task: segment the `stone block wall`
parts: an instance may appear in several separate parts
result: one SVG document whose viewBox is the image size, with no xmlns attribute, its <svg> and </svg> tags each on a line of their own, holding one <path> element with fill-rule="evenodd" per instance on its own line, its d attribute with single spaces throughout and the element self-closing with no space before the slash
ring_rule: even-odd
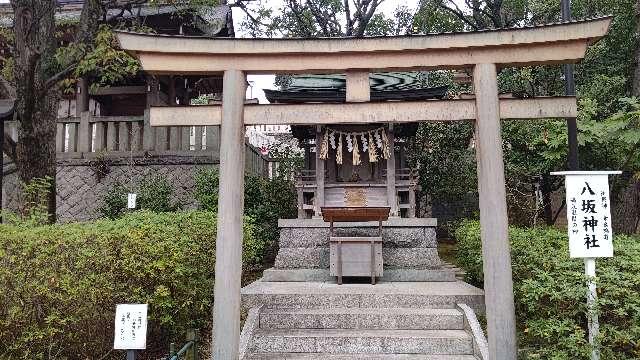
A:
<svg viewBox="0 0 640 360">
<path fill-rule="evenodd" d="M 383 242 L 383 255 L 385 269 L 436 269 L 441 267 L 442 263 L 437 253 L 436 224 L 435 219 L 392 219 L 385 223 L 382 234 Z M 274 267 L 276 269 L 329 269 L 329 230 L 327 224 L 321 219 L 292 219 L 290 220 L 281 220 L 280 229 L 279 248 Z M 378 227 L 370 224 L 356 223 L 340 224 L 335 228 L 335 235 L 344 237 L 363 236 L 378 236 Z"/>
<path fill-rule="evenodd" d="M 148 177 L 155 176 L 163 176 L 172 184 L 174 191 L 174 201 L 180 202 L 185 210 L 197 207 L 193 194 L 196 172 L 200 169 L 218 166 L 211 158 L 200 157 L 179 158 L 163 157 L 161 158 L 117 159 L 104 163 L 103 175 L 99 176 L 95 160 L 91 161 L 84 159 L 58 161 L 56 181 L 57 191 L 57 218 L 60 222 L 83 221 L 93 220 L 100 217 L 99 209 L 103 204 L 102 199 L 105 193 L 118 183 L 135 190 L 138 184 Z M 21 187 L 16 173 L 12 173 L 5 176 L 3 190 L 3 205 L 5 209 L 14 210 L 19 208 Z"/>
<path fill-rule="evenodd" d="M 12 165 L 10 170 L 6 171 L 3 179 L 2 194 L 2 201 L 3 209 L 14 210 L 19 208 L 20 201 L 21 187 L 18 176 L 17 172 L 15 172 L 15 168 Z"/>
</svg>

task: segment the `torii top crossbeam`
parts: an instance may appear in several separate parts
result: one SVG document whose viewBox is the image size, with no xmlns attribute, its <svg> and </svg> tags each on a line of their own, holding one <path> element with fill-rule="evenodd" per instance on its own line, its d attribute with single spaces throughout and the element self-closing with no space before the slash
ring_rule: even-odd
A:
<svg viewBox="0 0 640 360">
<path fill-rule="evenodd" d="M 122 47 L 139 58 L 145 71 L 155 74 L 223 74 L 223 106 L 195 106 L 151 108 L 152 126 L 221 125 L 219 204 L 216 247 L 214 319 L 215 328 L 214 355 L 215 360 L 235 360 L 239 357 L 240 309 L 244 170 L 244 125 L 273 124 L 388 123 L 439 120 L 475 120 L 481 233 L 483 252 L 484 286 L 490 359 L 515 360 L 517 355 L 514 305 L 500 118 L 529 118 L 576 117 L 577 109 L 575 97 L 500 100 L 498 96 L 497 67 L 566 63 L 577 62 L 585 56 L 587 46 L 605 35 L 612 21 L 608 18 L 534 27 L 465 33 L 398 37 L 321 39 L 240 39 L 177 37 L 118 32 L 118 39 Z M 472 68 L 475 99 L 454 101 L 443 100 L 375 103 L 370 102 L 369 71 Z M 246 75 L 265 73 L 347 73 L 346 104 L 244 105 Z M 318 193 L 322 195 L 324 184 L 318 181 Z"/>
<path fill-rule="evenodd" d="M 138 56 L 145 71 L 158 74 L 221 73 L 230 67 L 251 74 L 286 72 L 339 73 L 349 69 L 379 71 L 468 67 L 478 63 L 491 63 L 517 66 L 574 62 L 583 58 L 588 44 L 598 40 L 607 33 L 611 17 L 585 21 L 515 29 L 481 31 L 464 33 L 448 33 L 435 35 L 357 38 L 283 39 L 240 39 L 162 36 L 120 32 L 118 38 L 122 47 Z"/>
</svg>

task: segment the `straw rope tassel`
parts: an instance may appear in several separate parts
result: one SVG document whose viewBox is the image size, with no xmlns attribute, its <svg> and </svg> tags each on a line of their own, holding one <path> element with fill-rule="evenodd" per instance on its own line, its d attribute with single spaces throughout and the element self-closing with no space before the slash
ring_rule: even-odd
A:
<svg viewBox="0 0 640 360">
<path fill-rule="evenodd" d="M 361 161 L 358 147 L 358 143 L 356 138 L 354 135 L 353 148 L 353 164 L 354 166 L 362 164 L 361 163 Z"/>
<path fill-rule="evenodd" d="M 370 132 L 369 134 L 368 145 L 369 161 L 373 163 L 378 161 L 378 158 L 374 141 L 372 133 Z"/>
<path fill-rule="evenodd" d="M 336 160 L 337 164 L 342 165 L 343 163 L 343 151 L 342 134 L 338 134 L 338 143 L 336 151 Z"/>
<path fill-rule="evenodd" d="M 387 136 L 386 132 L 383 128 L 381 131 L 382 141 L 383 142 L 382 151 L 384 159 L 389 159 L 390 157 L 390 147 L 389 140 Z"/>
<path fill-rule="evenodd" d="M 323 140 L 320 149 L 320 158 L 324 160 L 326 160 L 328 157 L 328 130 L 325 130 L 323 137 Z"/>
</svg>

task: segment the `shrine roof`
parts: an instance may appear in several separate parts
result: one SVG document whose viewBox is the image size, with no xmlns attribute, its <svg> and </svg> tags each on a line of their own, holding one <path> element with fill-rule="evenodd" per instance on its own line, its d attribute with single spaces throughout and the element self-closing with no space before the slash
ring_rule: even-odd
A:
<svg viewBox="0 0 640 360">
<path fill-rule="evenodd" d="M 272 103 L 303 103 L 307 102 L 322 103 L 342 103 L 346 101 L 346 76 L 341 74 L 333 75 L 298 75 L 291 77 L 290 83 L 281 90 L 264 90 L 267 99 Z M 392 101 L 401 100 L 405 101 L 435 99 L 442 99 L 448 91 L 448 86 L 427 87 L 423 72 L 387 72 L 385 73 L 372 73 L 369 77 L 371 96 L 371 101 Z"/>
<path fill-rule="evenodd" d="M 214 5 L 200 6 L 196 9 L 189 8 L 187 4 L 183 4 L 179 2 L 158 1 L 154 2 L 149 1 L 135 4 L 123 11 L 117 8 L 108 8 L 106 18 L 116 18 L 124 20 L 134 19 L 140 17 L 144 18 L 153 17 L 164 17 L 167 23 L 175 23 L 180 21 L 185 30 L 190 28 L 192 33 L 209 37 L 228 36 L 229 33 L 233 33 L 233 29 L 229 29 L 228 17 L 230 17 L 231 8 L 227 5 L 212 6 Z M 58 0 L 58 6 L 55 13 L 55 19 L 59 22 L 75 22 L 79 21 L 85 1 L 81 0 Z M 13 10 L 9 4 L 0 4 L 0 27 L 13 27 Z M 144 24 L 159 32 L 174 33 L 177 29 L 164 23 L 163 27 L 148 21 Z M 181 22 L 181 16 L 188 14 L 193 15 L 194 23 L 188 26 Z"/>
</svg>

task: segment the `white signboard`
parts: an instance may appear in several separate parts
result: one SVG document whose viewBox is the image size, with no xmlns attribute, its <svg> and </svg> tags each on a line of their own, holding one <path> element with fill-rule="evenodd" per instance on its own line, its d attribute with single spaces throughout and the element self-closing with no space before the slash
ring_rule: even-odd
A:
<svg viewBox="0 0 640 360">
<path fill-rule="evenodd" d="M 147 314 L 148 304 L 119 304 L 116 309 L 115 326 L 114 349 L 121 350 L 142 350 L 146 348 L 147 320 Z"/>
<path fill-rule="evenodd" d="M 135 209 L 136 207 L 137 194 L 130 193 L 129 195 L 128 193 L 128 209 Z"/>
<path fill-rule="evenodd" d="M 609 188 L 608 175 L 613 172 L 567 172 L 565 173 L 554 173 L 554 175 L 566 175 L 566 196 L 568 229 L 570 252 L 571 258 L 588 258 L 613 257 L 612 226 L 609 195 Z"/>
</svg>

